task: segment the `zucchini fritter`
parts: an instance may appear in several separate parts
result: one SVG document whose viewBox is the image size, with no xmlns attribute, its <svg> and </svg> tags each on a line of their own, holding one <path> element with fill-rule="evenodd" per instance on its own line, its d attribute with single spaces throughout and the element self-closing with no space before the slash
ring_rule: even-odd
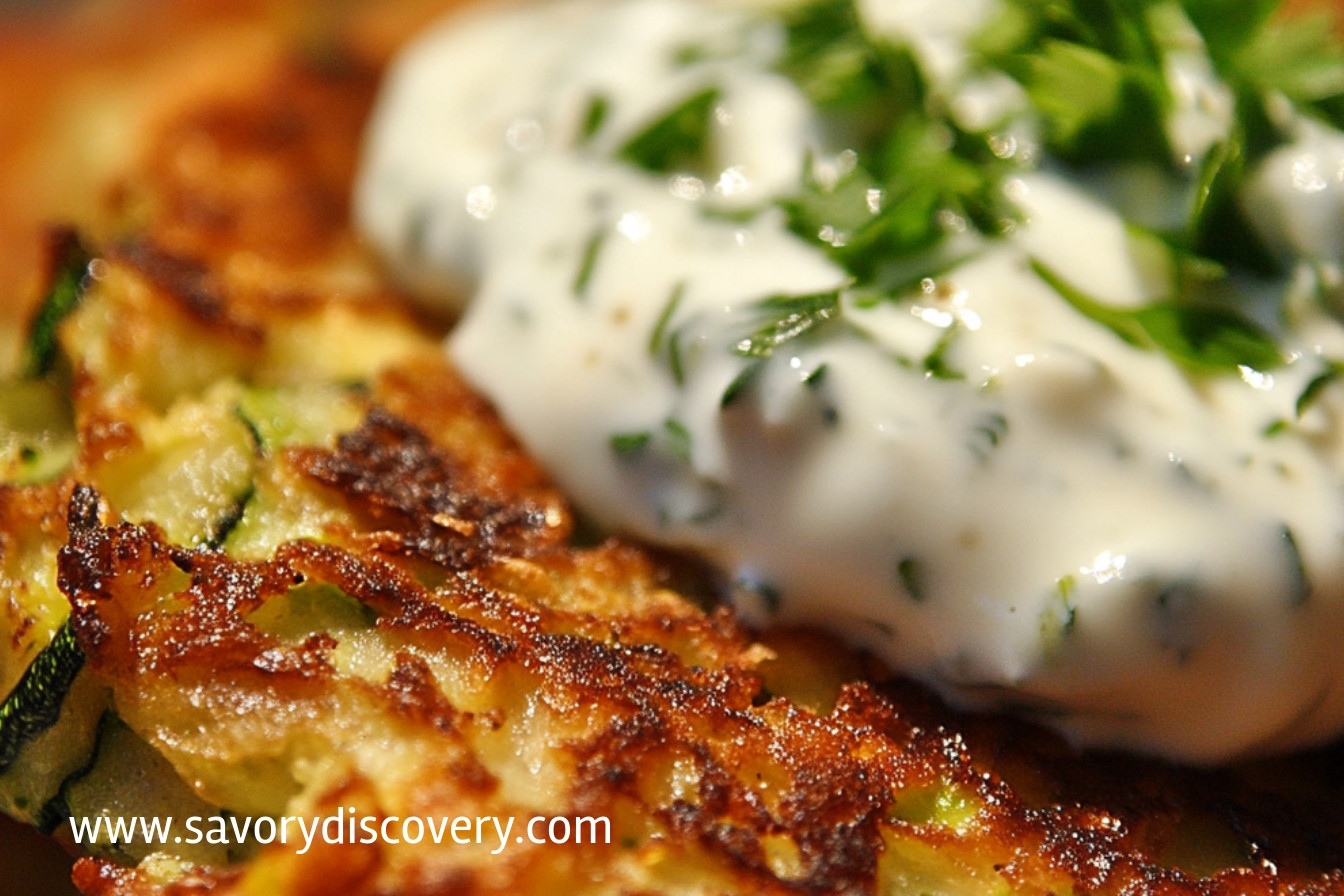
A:
<svg viewBox="0 0 1344 896">
<path fill-rule="evenodd" d="M 0 802 L 8 813 L 71 840 L 71 818 L 195 816 L 255 832 L 243 842 L 158 843 L 108 838 L 86 847 L 74 878 L 86 894 L 763 893 L 1344 893 L 1344 788 L 1337 751 L 1245 768 L 1197 771 L 1122 756 L 1078 756 L 1052 736 L 1005 719 L 961 716 L 866 660 L 806 632 L 747 633 L 711 601 L 711 579 L 685 563 L 614 538 L 595 539 L 485 405 L 462 384 L 438 350 L 444 324 L 417 319 L 384 284 L 347 227 L 345 202 L 361 124 L 377 77 L 383 19 L 364 8 L 299 7 L 307 30 L 277 25 L 268 4 L 257 4 L 248 28 L 274 27 L 281 38 L 245 42 L 213 78 L 192 58 L 194 89 L 144 108 L 139 143 L 86 216 L 75 212 L 46 241 L 45 289 L 0 396 L 0 624 L 6 648 L 0 655 Z M 539 817 L 591 842 L 318 842 L 258 843 L 257 819 L 490 817 L 517 835 Z M 238 10 L 182 28 L 207 45 L 213 29 L 240 29 Z"/>
</svg>

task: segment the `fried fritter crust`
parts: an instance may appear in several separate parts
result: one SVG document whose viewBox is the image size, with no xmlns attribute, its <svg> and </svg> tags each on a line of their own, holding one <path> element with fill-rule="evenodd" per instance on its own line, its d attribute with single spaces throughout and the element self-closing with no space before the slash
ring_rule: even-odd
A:
<svg viewBox="0 0 1344 896">
<path fill-rule="evenodd" d="M 148 53 L 147 71 L 190 70 L 192 87 L 134 108 L 141 130 L 91 209 L 70 213 L 101 259 L 89 299 L 62 329 L 75 454 L 57 478 L 0 487 L 0 586 L 5 589 L 4 643 L 26 658 L 57 626 L 66 601 L 90 670 L 110 688 L 115 712 L 207 802 L 239 815 L 503 816 L 519 830 L 534 816 L 611 820 L 609 843 L 489 846 L 319 843 L 305 854 L 275 843 L 230 866 L 82 858 L 74 880 L 90 896 L 166 896 L 170 894 L 813 893 L 944 892 L 1222 894 L 1344 893 L 1344 787 L 1332 752 L 1248 768 L 1196 771 L 1123 756 L 1079 756 L 1052 736 L 1005 719 L 957 715 L 922 690 L 811 632 L 747 633 L 701 589 L 693 567 L 615 538 L 581 547 L 573 511 L 437 350 L 445 323 L 421 320 L 402 305 L 348 230 L 346 201 L 361 126 L 395 27 L 370 9 L 306 6 L 282 23 L 269 3 L 182 25 L 190 40 L 213 47 L 220 34 L 250 34 L 216 70 L 190 54 Z M 154 497 L 181 456 L 187 470 L 235 469 L 252 491 L 198 533 Z M 277 434 L 232 409 L 274 394 L 316 398 L 347 424 L 315 437 Z M 215 436 L 176 453 L 176 432 L 199 419 Z M 210 454 L 210 445 L 237 437 L 248 450 Z M 336 600 L 319 613 L 303 601 Z"/>
</svg>

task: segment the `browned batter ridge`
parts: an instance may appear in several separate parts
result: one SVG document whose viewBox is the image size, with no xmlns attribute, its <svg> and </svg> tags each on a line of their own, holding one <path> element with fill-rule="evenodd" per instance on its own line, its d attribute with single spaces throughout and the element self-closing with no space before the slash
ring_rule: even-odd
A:
<svg viewBox="0 0 1344 896">
<path fill-rule="evenodd" d="M 78 84 L 81 59 L 62 72 L 19 44 L 56 49 L 72 38 L 59 25 L 10 22 L 0 46 L 0 83 L 49 73 L 46 110 L 31 109 L 0 180 L 13 245 L 0 258 L 10 310 L 0 405 L 0 665 L 0 797 L 7 812 L 75 847 L 72 818 L 197 816 L 202 830 L 253 831 L 242 843 L 103 839 L 80 850 L 73 880 L 89 896 L 570 893 L 1344 894 L 1344 749 L 1200 771 L 1124 755 L 1079 755 L 1052 735 L 1011 720 L 954 713 L 924 690 L 813 632 L 748 632 L 714 601 L 713 575 L 618 537 L 594 536 L 481 400 L 456 375 L 438 347 L 448 323 L 421 319 L 396 295 L 348 229 L 347 197 L 363 121 L 389 50 L 434 4 L 128 3 L 118 7 L 162 16 L 138 39 L 121 19 L 83 64 L 126 85 L 91 98 Z M 58 203 L 60 173 L 38 163 L 41 147 L 101 127 L 107 151 L 69 181 L 89 193 Z M 470 818 L 470 842 L 390 842 L 357 823 Z M 305 850 L 296 821 L 285 844 L 273 836 L 284 819 L 339 820 Z M 109 10 L 97 3 L 65 22 L 70 30 Z"/>
</svg>

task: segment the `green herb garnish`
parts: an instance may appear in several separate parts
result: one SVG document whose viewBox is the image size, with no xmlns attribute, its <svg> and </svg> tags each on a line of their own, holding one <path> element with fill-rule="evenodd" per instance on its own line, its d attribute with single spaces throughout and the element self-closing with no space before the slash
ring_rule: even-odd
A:
<svg viewBox="0 0 1344 896">
<path fill-rule="evenodd" d="M 1340 379 L 1344 374 L 1344 362 L 1332 361 L 1327 364 L 1325 370 L 1310 380 L 1298 397 L 1295 403 L 1295 416 L 1300 419 L 1309 409 L 1326 387 Z"/>
<path fill-rule="evenodd" d="M 607 237 L 607 231 L 600 229 L 593 232 L 585 243 L 573 284 L 573 291 L 576 297 L 581 299 L 585 297 L 601 251 Z"/>
<path fill-rule="evenodd" d="M 682 422 L 674 418 L 670 418 L 664 421 L 664 431 L 668 441 L 668 451 L 675 458 L 684 463 L 690 463 L 692 458 L 692 437 L 690 429 Z"/>
<path fill-rule="evenodd" d="M 1291 529 L 1287 524 L 1283 524 L 1280 531 L 1280 537 L 1287 553 L 1294 586 L 1290 591 L 1292 605 L 1296 606 L 1306 603 L 1310 597 L 1311 587 L 1297 541 Z"/>
<path fill-rule="evenodd" d="M 922 562 L 915 557 L 905 557 L 897 562 L 897 575 L 902 587 L 911 600 L 922 603 L 927 597 L 927 573 Z"/>
<path fill-rule="evenodd" d="M 625 143 L 618 152 L 618 157 L 636 166 L 655 173 L 669 174 L 681 171 L 703 171 L 707 168 L 714 109 L 719 99 L 719 90 L 711 88 L 692 95 L 657 119 Z"/>
<path fill-rule="evenodd" d="M 590 98 L 581 121 L 580 130 L 580 143 L 587 143 L 595 136 L 605 122 L 610 108 L 610 102 L 605 95 L 598 94 Z"/>
<path fill-rule="evenodd" d="M 621 433 L 613 434 L 610 439 L 610 445 L 612 450 L 617 456 L 625 458 L 634 457 L 641 453 L 651 440 L 651 433 L 644 431 Z"/>
<path fill-rule="evenodd" d="M 973 41 L 972 77 L 1009 77 L 1020 85 L 1031 104 L 984 125 L 966 126 L 954 117 L 952 97 L 944 96 L 909 49 L 867 29 L 852 0 L 812 0 L 784 12 L 788 46 L 778 66 L 815 102 L 843 166 L 807 165 L 797 193 L 779 202 L 794 233 L 817 244 L 853 277 L 853 290 L 895 294 L 914 263 L 937 256 L 950 236 L 967 233 L 992 241 L 1016 224 L 1019 215 L 1003 191 L 1008 177 L 1045 159 L 1086 170 L 1111 159 L 1154 168 L 1185 189 L 1186 212 L 1182 228 L 1150 235 L 1171 251 L 1179 278 L 1170 297 L 1139 309 L 1109 309 L 1072 289 L 1060 290 L 1076 309 L 1111 328 L 1129 342 L 1164 352 L 1191 374 L 1220 375 L 1245 367 L 1264 370 L 1284 361 L 1272 337 L 1242 311 L 1231 273 L 1266 274 L 1279 265 L 1256 234 L 1239 201 L 1247 175 L 1265 154 L 1288 139 L 1272 106 L 1288 98 L 1305 115 L 1344 128 L 1344 48 L 1332 33 L 1329 16 L 1274 17 L 1274 0 L 1009 0 Z M 1180 65 L 1204 65 L 1225 87 L 1226 131 L 1192 157 L 1183 154 L 1170 128 L 1184 101 L 1173 91 L 1171 69 Z M 754 335 L 751 349 L 767 353 L 775 338 L 792 332 L 787 317 L 777 327 Z M 1013 149 L 1012 133 L 1036 134 L 1040 142 L 1026 158 Z M 926 365 L 934 375 L 954 374 L 935 351 Z"/>
<path fill-rule="evenodd" d="M 1039 627 L 1041 650 L 1046 658 L 1056 657 L 1063 647 L 1066 640 L 1074 631 L 1077 619 L 1077 609 L 1075 601 L 1076 579 L 1071 575 L 1064 575 L 1057 580 L 1055 589 L 1048 599 L 1039 617 Z"/>
<path fill-rule="evenodd" d="M 736 403 L 742 396 L 758 375 L 762 364 L 761 360 L 756 360 L 744 367 L 740 373 L 729 383 L 720 399 L 720 408 L 725 409 Z"/>
<path fill-rule="evenodd" d="M 925 356 L 922 361 L 922 365 L 925 372 L 935 379 L 959 380 L 964 378 L 964 374 L 949 365 L 947 359 L 947 355 L 956 338 L 961 332 L 961 326 L 954 324 L 945 329 L 933 347 Z"/>
<path fill-rule="evenodd" d="M 685 281 L 680 281 L 673 289 L 660 313 L 650 336 L 649 347 L 650 354 L 656 356 L 662 349 L 667 331 L 671 321 L 682 301 L 686 286 Z"/>
<path fill-rule="evenodd" d="M 1246 368 L 1262 371 L 1276 367 L 1283 362 L 1282 353 L 1271 336 L 1233 307 L 1202 301 L 1163 300 L 1132 308 L 1116 308 L 1089 297 L 1039 261 L 1032 261 L 1033 270 L 1076 310 L 1110 329 L 1123 340 L 1139 348 L 1161 350 L 1182 367 L 1197 373 L 1227 373 Z"/>
<path fill-rule="evenodd" d="M 838 315 L 840 310 L 840 290 L 819 293 L 773 296 L 759 302 L 756 307 L 766 319 L 756 330 L 736 343 L 735 352 L 745 357 L 763 359 L 771 357 L 780 347 L 813 331 Z"/>
<path fill-rule="evenodd" d="M 1024 218 L 1005 188 L 1016 175 L 1048 163 L 1082 175 L 1116 161 L 1158 176 L 1182 207 L 1155 231 L 1151 220 L 1129 222 L 1169 254 L 1175 276 L 1170 296 L 1138 308 L 1114 308 L 1092 299 L 1038 264 L 1037 272 L 1079 312 L 1106 326 L 1131 344 L 1164 353 L 1193 376 L 1225 375 L 1246 367 L 1264 371 L 1284 361 L 1272 336 L 1246 313 L 1237 274 L 1275 274 L 1283 265 L 1260 239 L 1240 200 L 1248 175 L 1266 154 L 1292 137 L 1281 105 L 1291 101 L 1299 115 L 1344 129 L 1344 48 L 1331 32 L 1329 16 L 1276 17 L 1274 0 L 1003 0 L 996 18 L 970 37 L 964 80 L 1014 82 L 1024 98 L 977 118 L 956 113 L 962 82 L 930 71 L 916 47 L 869 27 L 856 0 L 806 0 L 780 8 L 785 40 L 774 68 L 795 83 L 815 106 L 821 143 L 804 163 L 796 190 L 754 209 L 705 202 L 705 215 L 749 218 L 767 211 L 782 213 L 788 229 L 830 257 L 851 278 L 843 291 L 771 296 L 758 303 L 759 322 L 732 347 L 741 356 L 767 360 L 782 346 L 841 316 L 841 293 L 904 302 L 910 283 L 1012 231 Z M 685 95 L 622 145 L 618 157 L 651 173 L 714 175 L 713 136 L 722 87 L 711 85 Z M 1207 116 L 1213 136 L 1192 145 L 1176 122 L 1191 114 Z M 923 361 L 926 373 L 955 379 L 943 339 Z M 1210 84 L 1208 95 L 1193 101 L 1176 87 L 1175 71 Z M 665 334 L 670 305 L 654 332 L 654 350 L 666 343 L 674 367 L 675 340 Z M 584 119 L 595 130 L 604 114 L 595 99 Z M 726 405 L 742 391 L 730 388 Z"/>
<path fill-rule="evenodd" d="M 1008 433 L 1009 428 L 1008 419 L 1002 414 L 995 411 L 983 414 L 972 430 L 972 439 L 970 446 L 973 454 L 982 462 L 987 460 L 991 452 L 999 446 Z"/>
</svg>

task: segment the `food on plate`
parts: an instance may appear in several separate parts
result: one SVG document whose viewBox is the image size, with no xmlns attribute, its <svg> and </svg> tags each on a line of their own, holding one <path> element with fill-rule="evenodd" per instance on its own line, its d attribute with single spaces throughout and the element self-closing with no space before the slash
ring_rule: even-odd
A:
<svg viewBox="0 0 1344 896">
<path fill-rule="evenodd" d="M 1077 741 L 1207 762 L 1319 743 L 1344 730 L 1344 550 L 1344 339 L 1340 227 L 1344 222 L 1344 57 L 1322 22 L 1279 21 L 1272 3 L 809 0 L 788 3 L 578 0 L 541 7 L 484 8 L 420 37 L 392 69 L 373 120 L 356 213 L 401 282 L 438 307 L 463 308 L 450 355 L 571 497 L 603 525 L 706 556 L 732 577 L 735 607 L 752 621 L 826 626 L 965 705 L 1013 708 L 1059 727 Z"/>
<path fill-rule="evenodd" d="M 394 24 L 425 4 L 331 5 L 177 6 L 116 64 L 118 91 L 51 90 L 59 126 L 24 129 L 33 161 L 72 144 L 97 147 L 73 197 L 35 207 L 51 225 L 7 283 L 6 364 L 0 397 L 0 808 L 78 851 L 74 884 L 90 896 L 679 892 L 1344 893 L 1344 811 L 1335 750 L 1202 771 L 1129 755 L 1081 754 L 1054 734 L 1010 718 L 962 714 L 868 656 L 808 629 L 750 629 L 715 601 L 716 576 L 689 559 L 594 531 L 440 349 L 448 324 L 421 316 L 392 287 L 350 229 L 348 204 L 364 129 Z M 60 179 L 42 164 L 0 170 L 0 196 L 60 194 Z M 0 40 L 0 65 L 19 82 L 35 63 Z M 118 141 L 92 139 L 98 108 L 116 111 Z M 81 60 L 98 85 L 108 84 L 91 55 Z"/>
</svg>

